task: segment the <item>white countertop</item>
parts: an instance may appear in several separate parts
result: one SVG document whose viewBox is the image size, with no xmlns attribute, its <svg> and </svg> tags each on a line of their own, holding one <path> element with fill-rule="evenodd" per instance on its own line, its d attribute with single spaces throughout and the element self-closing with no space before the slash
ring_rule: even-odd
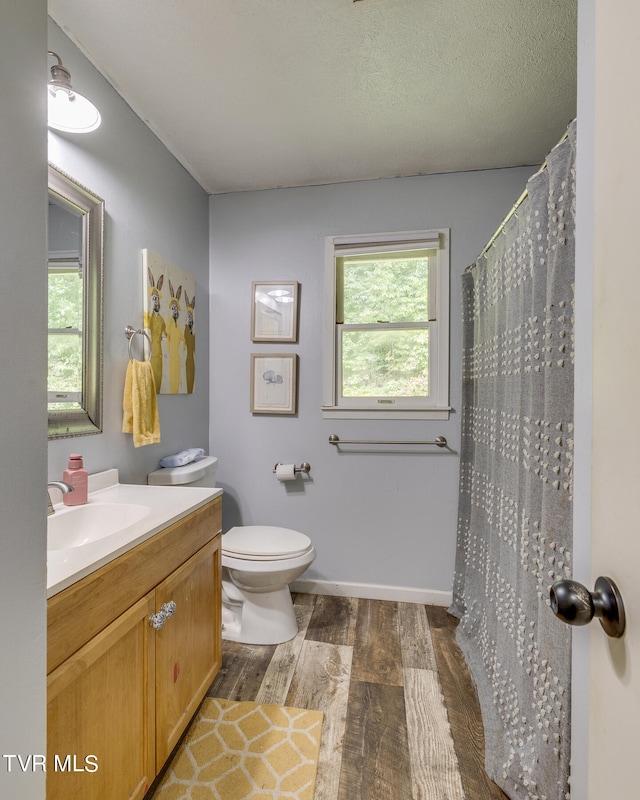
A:
<svg viewBox="0 0 640 800">
<path fill-rule="evenodd" d="M 222 489 L 186 486 L 158 486 L 123 484 L 118 483 L 118 469 L 112 469 L 89 476 L 89 506 L 93 503 L 126 503 L 150 506 L 150 512 L 141 520 L 103 539 L 64 550 L 52 550 L 47 553 L 47 598 L 52 596 L 199 508 L 222 494 Z M 72 511 L 74 507 L 67 507 L 61 502 L 54 505 L 54 513 L 60 517 Z"/>
</svg>

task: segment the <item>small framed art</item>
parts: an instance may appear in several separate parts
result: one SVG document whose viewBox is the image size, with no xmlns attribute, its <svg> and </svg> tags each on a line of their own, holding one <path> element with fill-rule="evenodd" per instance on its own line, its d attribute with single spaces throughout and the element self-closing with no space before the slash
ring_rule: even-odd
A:
<svg viewBox="0 0 640 800">
<path fill-rule="evenodd" d="M 251 339 L 255 342 L 296 342 L 298 335 L 298 305 L 299 283 L 295 281 L 253 281 L 252 286 Z"/>
<path fill-rule="evenodd" d="M 297 409 L 297 354 L 251 354 L 250 409 L 253 414 L 295 414 Z"/>
</svg>

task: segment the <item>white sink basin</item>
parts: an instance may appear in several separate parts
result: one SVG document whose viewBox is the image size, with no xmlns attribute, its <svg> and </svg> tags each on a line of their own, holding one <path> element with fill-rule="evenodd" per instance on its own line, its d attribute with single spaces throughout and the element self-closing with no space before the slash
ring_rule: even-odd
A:
<svg viewBox="0 0 640 800">
<path fill-rule="evenodd" d="M 149 506 L 139 504 L 90 502 L 89 504 L 61 509 L 47 518 L 47 550 L 54 551 L 80 547 L 103 539 L 113 534 L 118 533 L 144 519 L 152 511 Z"/>
<path fill-rule="evenodd" d="M 47 517 L 47 597 L 49 598 L 160 532 L 167 529 L 176 522 L 222 494 L 222 489 L 187 486 L 154 486 L 139 484 L 120 484 L 117 468 L 89 475 L 89 496 L 87 505 L 65 506 L 61 501 L 54 505 L 55 513 Z"/>
</svg>

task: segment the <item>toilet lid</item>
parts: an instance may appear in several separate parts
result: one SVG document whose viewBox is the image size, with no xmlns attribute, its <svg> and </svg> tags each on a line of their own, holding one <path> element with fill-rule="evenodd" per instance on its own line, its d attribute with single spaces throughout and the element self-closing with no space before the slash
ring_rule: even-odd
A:
<svg viewBox="0 0 640 800">
<path fill-rule="evenodd" d="M 251 560 L 265 560 L 273 558 L 293 558 L 308 552 L 311 546 L 311 541 L 308 536 L 292 529 L 270 526 L 260 525 L 256 526 L 241 526 L 232 528 L 222 537 L 222 551 L 228 555 Z"/>
</svg>

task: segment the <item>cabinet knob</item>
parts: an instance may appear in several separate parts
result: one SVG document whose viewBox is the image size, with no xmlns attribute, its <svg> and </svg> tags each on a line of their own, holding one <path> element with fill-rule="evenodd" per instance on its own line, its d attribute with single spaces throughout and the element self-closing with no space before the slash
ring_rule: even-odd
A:
<svg viewBox="0 0 640 800">
<path fill-rule="evenodd" d="M 170 617 L 176 612 L 177 606 L 175 601 L 170 601 L 165 603 L 161 606 L 161 610 L 165 615 L 166 618 Z"/>
<path fill-rule="evenodd" d="M 162 611 L 157 613 L 151 614 L 148 619 L 150 626 L 157 630 L 161 629 L 163 627 L 166 620 L 166 615 Z"/>
<path fill-rule="evenodd" d="M 177 606 L 174 601 L 170 601 L 163 604 L 159 612 L 150 615 L 148 619 L 150 626 L 159 631 L 164 625 L 167 619 L 172 616 L 177 611 Z"/>
</svg>

